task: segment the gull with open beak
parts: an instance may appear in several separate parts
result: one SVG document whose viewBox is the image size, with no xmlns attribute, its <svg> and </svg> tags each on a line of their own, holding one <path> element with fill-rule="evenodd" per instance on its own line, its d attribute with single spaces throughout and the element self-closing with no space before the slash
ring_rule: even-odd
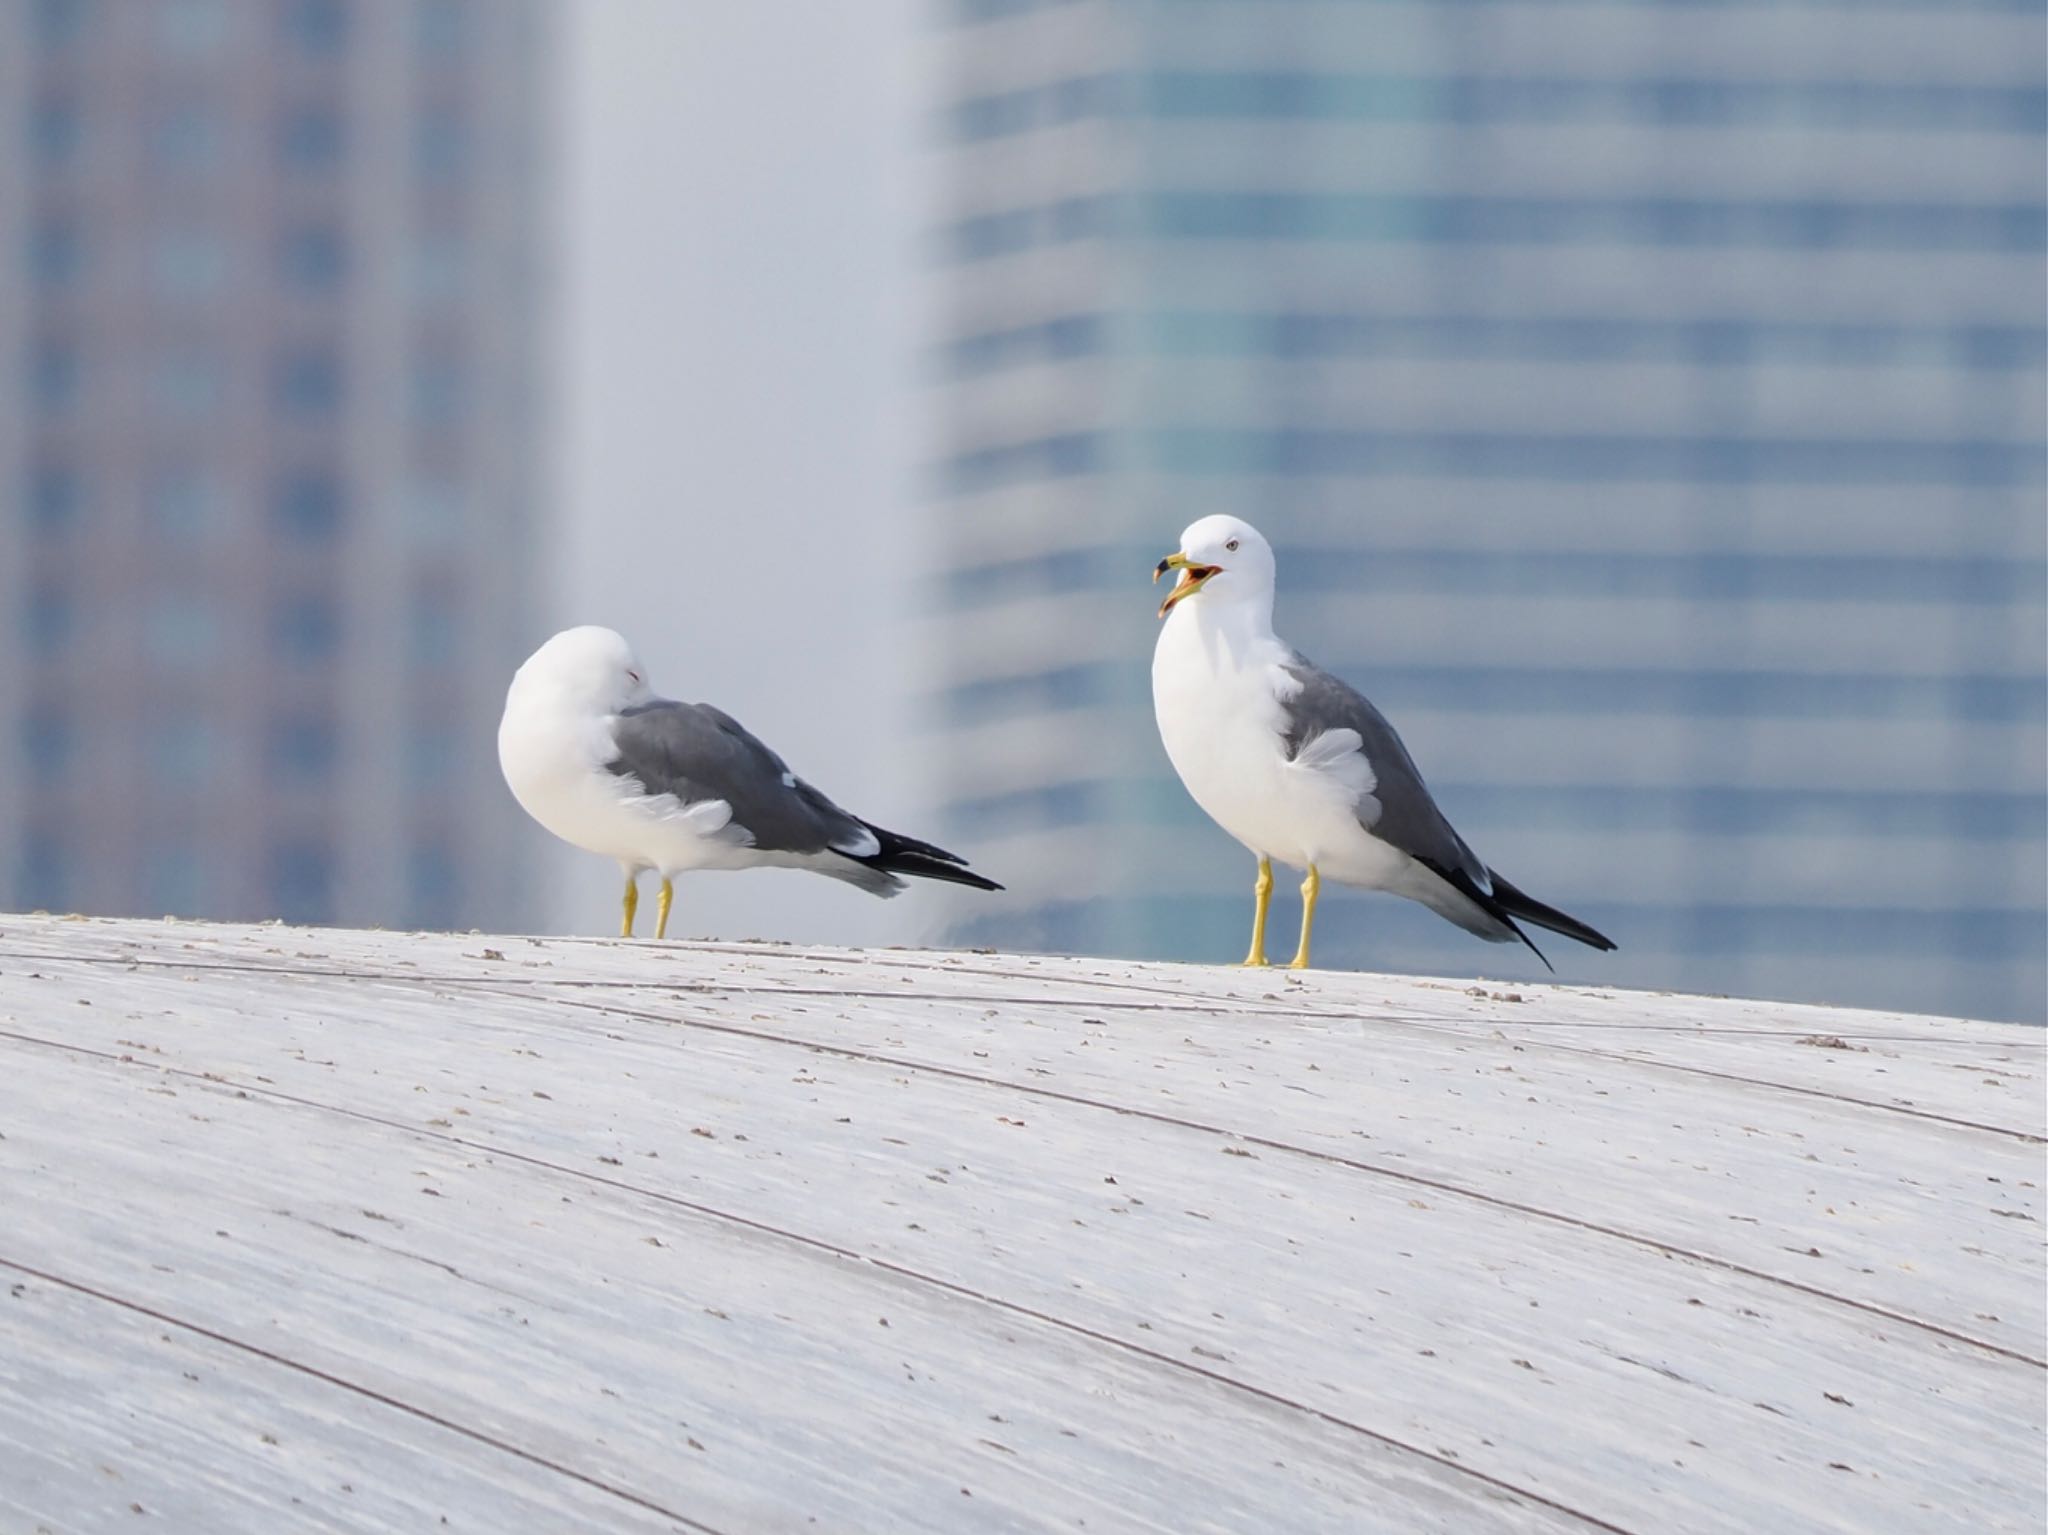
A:
<svg viewBox="0 0 2048 1535">
<path fill-rule="evenodd" d="M 1155 568 L 1153 578 L 1155 585 L 1160 577 L 1170 572 L 1178 572 L 1178 578 L 1160 605 L 1157 615 L 1163 619 L 1177 603 L 1197 593 L 1209 579 L 1220 573 L 1220 567 L 1195 563 L 1185 553 L 1177 552 L 1162 559 Z"/>
<path fill-rule="evenodd" d="M 1179 572 L 1158 611 L 1165 621 L 1155 652 L 1152 675 L 1156 719 L 1168 756 L 1197 805 L 1258 858 L 1253 929 L 1246 965 L 1266 966 L 1265 935 L 1274 860 L 1304 870 L 1302 923 L 1293 968 L 1306 968 L 1321 876 L 1414 899 L 1482 939 L 1523 943 L 1550 967 L 1516 919 L 1606 951 L 1616 946 L 1593 928 L 1524 894 L 1473 854 L 1438 809 L 1398 735 L 1375 707 L 1347 684 L 1298 655 L 1272 629 L 1276 566 L 1271 547 L 1255 528 L 1237 518 L 1212 515 L 1185 529 L 1179 550 L 1159 562 L 1153 577 Z"/>
</svg>

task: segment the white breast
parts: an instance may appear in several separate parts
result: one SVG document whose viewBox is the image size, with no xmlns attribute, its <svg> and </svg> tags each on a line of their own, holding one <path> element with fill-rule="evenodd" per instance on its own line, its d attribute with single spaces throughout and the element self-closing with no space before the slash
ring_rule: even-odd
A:
<svg viewBox="0 0 2048 1535">
<path fill-rule="evenodd" d="M 1287 718 L 1282 702 L 1300 687 L 1285 667 L 1292 655 L 1276 637 L 1242 626 L 1207 619 L 1189 602 L 1168 616 L 1154 653 L 1153 686 L 1156 718 L 1166 752 L 1191 796 L 1224 830 L 1255 853 L 1299 867 L 1354 849 L 1365 837 L 1342 779 L 1289 761 L 1285 743 Z"/>
<path fill-rule="evenodd" d="M 728 828 L 732 811 L 723 799 L 684 805 L 671 796 L 646 797 L 604 767 L 614 752 L 605 717 L 577 717 L 522 701 L 509 703 L 497 733 L 501 768 L 514 797 L 533 819 L 563 841 L 632 866 L 655 869 L 665 874 L 707 866 L 739 867 L 757 860 Z"/>
</svg>

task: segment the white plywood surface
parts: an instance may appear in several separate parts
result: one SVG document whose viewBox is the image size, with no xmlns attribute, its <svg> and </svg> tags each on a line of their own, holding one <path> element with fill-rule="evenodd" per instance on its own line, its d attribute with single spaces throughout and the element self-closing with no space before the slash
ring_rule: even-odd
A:
<svg viewBox="0 0 2048 1535">
<path fill-rule="evenodd" d="M 2035 1028 L 1683 997 L 984 955 L 387 934 L 0 917 L 0 1530 L 205 1530 L 905 1530 L 2040 1530 L 2044 1521 L 2043 1031 Z"/>
</svg>

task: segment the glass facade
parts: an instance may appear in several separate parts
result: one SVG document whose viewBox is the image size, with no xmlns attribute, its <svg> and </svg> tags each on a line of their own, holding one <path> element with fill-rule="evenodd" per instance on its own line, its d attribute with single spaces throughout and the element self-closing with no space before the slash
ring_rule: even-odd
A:
<svg viewBox="0 0 2048 1535">
<path fill-rule="evenodd" d="M 958 929 L 961 940 L 1193 959 L 1235 959 L 1250 915 L 1251 858 L 1205 821 L 1173 779 L 1150 718 L 1151 566 L 1199 515 L 1245 515 L 1278 547 L 1281 632 L 1385 708 L 1466 839 L 1520 885 L 1613 934 L 1617 955 L 1546 945 L 1565 979 L 2033 1019 L 2048 1009 L 2048 744 L 2044 259 L 2048 238 L 2048 41 L 2038 6 L 1582 0 L 957 0 L 933 131 L 948 190 L 932 243 L 934 460 L 931 707 L 954 828 L 1021 898 Z M 1327 896 L 1318 951 L 1330 964 L 1523 976 L 1527 965 L 1387 896 Z"/>
<path fill-rule="evenodd" d="M 0 133 L 10 259 L 0 262 L 0 594 L 13 640 L 0 669 L 0 908 L 61 905 L 92 913 L 517 926 L 537 920 L 538 896 L 517 874 L 519 811 L 507 796 L 456 793 L 487 774 L 505 674 L 532 647 L 528 539 L 492 536 L 534 479 L 542 441 L 531 369 L 546 314 L 535 251 L 546 201 L 530 146 L 542 132 L 545 5 L 528 0 L 0 0 L 10 131 Z M 456 507 L 466 531 L 459 582 L 445 578 Z M 378 102 L 373 133 L 354 114 Z"/>
</svg>

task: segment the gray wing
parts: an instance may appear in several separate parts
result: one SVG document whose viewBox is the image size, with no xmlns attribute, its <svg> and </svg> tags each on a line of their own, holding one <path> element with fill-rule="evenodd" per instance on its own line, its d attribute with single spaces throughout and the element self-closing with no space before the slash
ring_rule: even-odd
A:
<svg viewBox="0 0 2048 1535">
<path fill-rule="evenodd" d="M 829 850 L 866 858 L 879 850 L 875 831 L 794 775 L 781 758 L 725 712 L 708 705 L 658 700 L 621 712 L 613 729 L 615 756 L 605 765 L 611 773 L 637 781 L 649 796 L 671 795 L 686 805 L 715 800 L 731 806 L 731 826 L 743 832 L 753 846 L 768 852 L 815 853 Z"/>
<path fill-rule="evenodd" d="M 1482 892 L 1491 888 L 1490 872 L 1457 835 L 1431 797 L 1420 774 L 1393 727 L 1370 701 L 1337 677 L 1298 656 L 1285 668 L 1301 685 L 1300 691 L 1282 705 L 1288 721 L 1286 747 L 1289 759 L 1349 749 L 1349 737 L 1332 737 L 1332 732 L 1353 732 L 1376 781 L 1358 806 L 1360 822 L 1379 839 L 1449 875 L 1461 872 Z"/>
</svg>

